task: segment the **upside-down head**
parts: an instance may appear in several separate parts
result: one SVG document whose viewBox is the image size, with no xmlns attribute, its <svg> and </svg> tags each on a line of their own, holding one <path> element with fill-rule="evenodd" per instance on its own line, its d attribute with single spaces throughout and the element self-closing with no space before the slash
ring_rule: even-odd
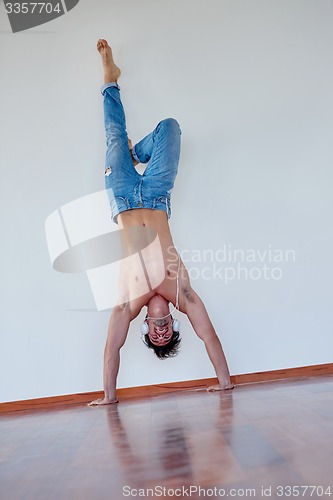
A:
<svg viewBox="0 0 333 500">
<path fill-rule="evenodd" d="M 157 294 L 151 298 L 147 305 L 148 310 L 145 321 L 148 325 L 148 332 L 145 336 L 145 341 L 148 347 L 154 350 L 155 354 L 159 359 L 163 359 L 177 355 L 181 340 L 180 335 L 178 331 L 174 331 L 173 327 L 174 321 L 169 310 L 169 302 L 163 297 Z"/>
</svg>

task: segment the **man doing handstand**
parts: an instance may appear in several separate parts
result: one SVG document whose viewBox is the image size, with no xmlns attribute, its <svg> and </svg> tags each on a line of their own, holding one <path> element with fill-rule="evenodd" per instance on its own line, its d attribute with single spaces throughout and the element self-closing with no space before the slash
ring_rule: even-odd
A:
<svg viewBox="0 0 333 500">
<path fill-rule="evenodd" d="M 120 350 L 125 342 L 131 321 L 138 316 L 143 307 L 147 305 L 147 315 L 141 330 L 144 343 L 153 350 L 159 358 L 174 356 L 179 346 L 179 326 L 170 314 L 169 303 L 187 315 L 194 330 L 204 344 L 217 376 L 219 383 L 208 390 L 225 390 L 233 388 L 227 363 L 221 344 L 202 301 L 191 286 L 188 273 L 174 245 L 168 222 L 171 214 L 170 197 L 178 170 L 181 131 L 178 122 L 172 118 L 163 119 L 153 131 L 133 147 L 127 135 L 124 110 L 121 101 L 118 80 L 121 71 L 114 62 L 111 48 L 105 39 L 99 39 L 97 46 L 103 61 L 105 83 L 102 88 L 104 99 L 104 114 L 107 148 L 105 170 L 105 182 L 113 218 L 122 232 L 121 241 L 125 256 L 132 255 L 140 248 L 144 248 L 144 269 L 132 260 L 124 258 L 120 265 L 119 299 L 116 306 L 112 309 L 104 355 L 104 398 L 93 401 L 90 405 L 102 405 L 116 403 L 116 383 L 120 362 Z M 146 229 L 157 235 L 157 244 L 149 244 Z M 142 175 L 134 168 L 138 163 L 149 163 Z M 148 275 L 149 287 L 144 287 L 142 283 L 147 283 Z"/>
</svg>

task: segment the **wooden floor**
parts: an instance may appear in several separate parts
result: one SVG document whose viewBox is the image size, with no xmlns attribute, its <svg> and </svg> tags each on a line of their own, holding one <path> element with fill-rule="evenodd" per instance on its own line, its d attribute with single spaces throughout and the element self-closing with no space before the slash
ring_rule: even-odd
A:
<svg viewBox="0 0 333 500">
<path fill-rule="evenodd" d="M 209 393 L 202 391 L 188 391 L 145 399 L 122 401 L 118 405 L 103 407 L 74 406 L 34 412 L 24 412 L 0 416 L 0 500 L 123 499 L 129 497 L 164 498 L 158 495 L 165 488 L 165 498 L 181 492 L 176 488 L 183 488 L 181 497 L 204 498 L 204 488 L 208 498 L 214 488 L 225 492 L 225 496 L 263 498 L 262 486 L 272 489 L 269 496 L 274 499 L 289 496 L 278 494 L 277 486 L 314 486 L 326 488 L 330 485 L 333 494 L 333 375 L 306 379 L 238 386 L 230 393 Z M 319 490 L 302 493 L 301 488 L 299 498 L 330 498 Z"/>
</svg>

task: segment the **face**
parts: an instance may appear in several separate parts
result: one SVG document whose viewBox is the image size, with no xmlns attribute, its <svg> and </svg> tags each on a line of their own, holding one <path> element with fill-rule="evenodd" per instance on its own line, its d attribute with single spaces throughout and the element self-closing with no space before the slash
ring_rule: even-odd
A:
<svg viewBox="0 0 333 500">
<path fill-rule="evenodd" d="M 159 295 L 155 295 L 149 302 L 147 305 L 148 307 L 148 316 L 155 319 L 148 319 L 149 331 L 148 333 L 150 341 L 157 346 L 163 346 L 169 343 L 173 335 L 172 324 L 172 320 L 170 315 L 162 319 L 158 319 L 169 314 L 169 302 L 165 299 Z"/>
</svg>

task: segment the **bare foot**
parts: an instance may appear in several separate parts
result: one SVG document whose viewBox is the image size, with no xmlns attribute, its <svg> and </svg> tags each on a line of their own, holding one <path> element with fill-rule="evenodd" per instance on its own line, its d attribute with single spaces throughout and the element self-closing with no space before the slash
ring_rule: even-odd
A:
<svg viewBox="0 0 333 500">
<path fill-rule="evenodd" d="M 105 39 L 99 39 L 97 45 L 97 50 L 100 52 L 102 59 L 104 71 L 104 82 L 107 83 L 112 82 L 116 82 L 120 76 L 121 72 L 119 68 L 116 65 L 113 59 L 113 56 L 111 48 L 108 43 Z"/>
</svg>

